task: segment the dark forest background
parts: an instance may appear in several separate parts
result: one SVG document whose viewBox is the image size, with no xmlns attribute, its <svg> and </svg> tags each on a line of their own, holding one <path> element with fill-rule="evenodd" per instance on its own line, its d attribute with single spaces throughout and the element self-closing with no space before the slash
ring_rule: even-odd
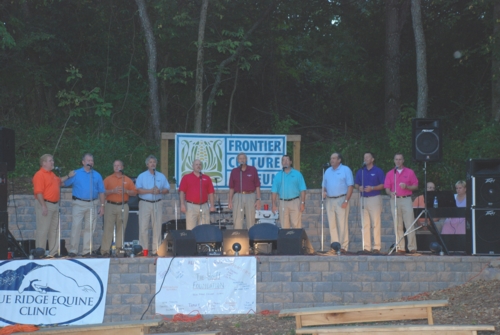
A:
<svg viewBox="0 0 500 335">
<path fill-rule="evenodd" d="M 16 131 L 16 170 L 8 175 L 11 179 L 31 177 L 39 167 L 38 158 L 45 153 L 55 154 L 56 165 L 67 171 L 80 166 L 81 154 L 90 150 L 95 156 L 95 168 L 105 176 L 111 173 L 113 159 L 123 159 L 128 175 L 136 175 L 144 169 L 144 160 L 150 153 L 159 156 L 160 132 L 187 132 L 253 134 L 302 134 L 301 168 L 309 188 L 319 188 L 323 165 L 334 150 L 343 153 L 344 161 L 354 172 L 361 166 L 364 151 L 373 151 L 377 164 L 385 170 L 392 168 L 394 152 L 403 152 L 407 164 L 423 179 L 423 163 L 412 161 L 411 119 L 416 117 L 441 118 L 443 156 L 441 161 L 427 164 L 428 178 L 444 189 L 452 189 L 457 179 L 465 179 L 465 163 L 470 158 L 500 158 L 500 87 L 498 76 L 500 69 L 500 3 L 492 0 L 359 0 L 339 1 L 317 0 L 126 0 L 0 0 L 0 125 Z M 414 38 L 419 28 L 425 41 L 423 53 L 421 40 Z M 428 87 L 425 101 L 421 95 L 424 83 Z"/>
</svg>

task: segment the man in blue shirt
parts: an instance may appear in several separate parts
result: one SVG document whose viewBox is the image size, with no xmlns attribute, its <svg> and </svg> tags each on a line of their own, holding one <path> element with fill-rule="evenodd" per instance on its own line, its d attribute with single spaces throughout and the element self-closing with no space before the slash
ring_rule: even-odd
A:
<svg viewBox="0 0 500 335">
<path fill-rule="evenodd" d="M 364 153 L 364 163 L 362 168 L 357 171 L 355 179 L 355 188 L 360 191 L 362 226 L 362 240 L 364 252 L 372 252 L 371 233 L 371 222 L 373 225 L 373 253 L 380 253 L 381 245 L 381 223 L 382 203 L 381 192 L 384 188 L 385 174 L 380 168 L 374 165 L 375 156 L 370 152 Z"/>
<path fill-rule="evenodd" d="M 69 252 L 69 257 L 74 257 L 78 254 L 82 223 L 84 223 L 83 247 L 82 253 L 85 257 L 93 252 L 91 248 L 97 217 L 96 212 L 100 216 L 104 216 L 105 194 L 104 186 L 102 177 L 97 171 L 93 170 L 94 162 L 93 155 L 89 153 L 85 153 L 82 158 L 82 163 L 83 167 L 75 171 L 75 175 L 64 182 L 64 186 L 68 187 L 72 185 L 72 222 Z"/>
<path fill-rule="evenodd" d="M 162 211 L 163 206 L 162 201 L 163 195 L 169 193 L 170 187 L 169 183 L 165 175 L 160 172 L 156 171 L 157 159 L 154 155 L 147 156 L 145 163 L 149 169 L 139 175 L 136 181 L 136 186 L 139 199 L 139 241 L 144 250 L 151 250 L 153 256 L 157 254 L 157 250 L 161 244 L 161 237 Z M 152 234 L 153 236 L 151 248 L 149 248 L 149 225 L 150 221 L 152 225 Z"/>
<path fill-rule="evenodd" d="M 302 228 L 301 215 L 305 208 L 306 186 L 304 179 L 301 173 L 291 167 L 292 161 L 288 155 L 284 155 L 282 158 L 282 163 L 283 171 L 278 172 L 274 178 L 272 186 L 272 211 L 276 214 L 279 205 L 279 215 L 281 226 L 281 228 Z M 279 194 L 279 202 L 277 202 Z"/>
<path fill-rule="evenodd" d="M 324 176 L 322 185 L 323 189 L 323 198 L 326 198 L 326 208 L 330 231 L 331 243 L 338 242 L 341 244 L 341 252 L 345 253 L 348 249 L 349 243 L 348 218 L 349 210 L 349 201 L 352 195 L 354 182 L 352 172 L 350 168 L 342 164 L 342 155 L 336 152 L 331 155 L 330 160 L 331 167 L 326 170 Z"/>
</svg>

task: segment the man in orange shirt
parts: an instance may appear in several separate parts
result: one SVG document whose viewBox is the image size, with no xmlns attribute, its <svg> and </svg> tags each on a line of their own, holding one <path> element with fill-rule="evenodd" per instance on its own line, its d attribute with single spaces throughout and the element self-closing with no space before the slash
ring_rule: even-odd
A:
<svg viewBox="0 0 500 335">
<path fill-rule="evenodd" d="M 54 168 L 54 160 L 52 155 L 48 154 L 43 154 L 40 159 L 40 169 L 35 174 L 33 178 L 35 202 L 36 224 L 36 248 L 42 248 L 46 250 L 47 238 L 49 242 L 49 256 L 54 257 L 58 252 L 58 234 L 60 189 L 61 183 L 71 177 L 76 173 L 72 170 L 68 175 L 61 178 L 57 177 L 52 171 Z"/>
<path fill-rule="evenodd" d="M 116 224 L 116 231 L 115 238 L 116 248 L 119 249 L 123 247 L 123 237 L 128 222 L 129 208 L 128 204 L 129 196 L 135 196 L 137 192 L 134 182 L 128 177 L 123 174 L 124 166 L 122 160 L 115 160 L 113 164 L 114 173 L 104 179 L 104 185 L 106 198 L 103 233 L 101 248 L 101 252 L 103 256 L 109 256 L 110 249 L 113 238 L 114 229 Z"/>
</svg>

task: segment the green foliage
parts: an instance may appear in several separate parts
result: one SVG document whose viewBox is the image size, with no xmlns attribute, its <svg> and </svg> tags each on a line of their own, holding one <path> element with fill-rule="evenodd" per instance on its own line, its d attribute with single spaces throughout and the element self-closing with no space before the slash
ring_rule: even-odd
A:
<svg viewBox="0 0 500 335">
<path fill-rule="evenodd" d="M 82 90 L 80 94 L 79 94 L 72 90 L 67 92 L 65 89 L 59 91 L 56 96 L 60 101 L 58 105 L 60 107 L 66 107 L 70 108 L 70 116 L 82 116 L 82 113 L 91 109 L 95 109 L 95 114 L 98 116 L 102 116 L 109 117 L 111 114 L 112 104 L 106 102 L 101 96 L 99 87 L 96 87 L 91 90 Z M 66 70 L 69 74 L 66 81 L 68 83 L 82 78 L 83 77 L 79 70 L 72 65 L 70 68 Z"/>
<path fill-rule="evenodd" d="M 16 46 L 15 40 L 14 39 L 11 34 L 10 35 L 5 27 L 5 25 L 0 23 L 0 44 L 2 49 L 4 50 L 8 48 L 12 48 Z"/>
<path fill-rule="evenodd" d="M 161 69 L 159 73 L 158 72 L 158 77 L 159 77 L 168 82 L 172 84 L 180 83 L 186 85 L 187 83 L 187 78 L 193 78 L 193 71 L 187 71 L 185 66 L 180 66 L 178 67 L 168 67 Z"/>
<path fill-rule="evenodd" d="M 273 116 L 272 128 L 274 134 L 289 134 L 293 133 L 292 131 L 292 127 L 298 125 L 298 122 L 293 119 L 288 115 L 285 118 L 281 119 L 277 113 L 274 113 Z"/>
</svg>

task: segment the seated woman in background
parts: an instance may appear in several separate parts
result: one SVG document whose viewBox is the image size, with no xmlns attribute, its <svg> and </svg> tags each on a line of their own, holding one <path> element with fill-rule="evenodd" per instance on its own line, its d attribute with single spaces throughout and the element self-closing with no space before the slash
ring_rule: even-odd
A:
<svg viewBox="0 0 500 335">
<path fill-rule="evenodd" d="M 465 234 L 465 218 L 447 218 L 444 223 L 442 229 L 441 234 Z M 456 207 L 466 207 L 466 181 L 458 181 L 455 185 L 457 194 L 455 194 Z"/>
</svg>

